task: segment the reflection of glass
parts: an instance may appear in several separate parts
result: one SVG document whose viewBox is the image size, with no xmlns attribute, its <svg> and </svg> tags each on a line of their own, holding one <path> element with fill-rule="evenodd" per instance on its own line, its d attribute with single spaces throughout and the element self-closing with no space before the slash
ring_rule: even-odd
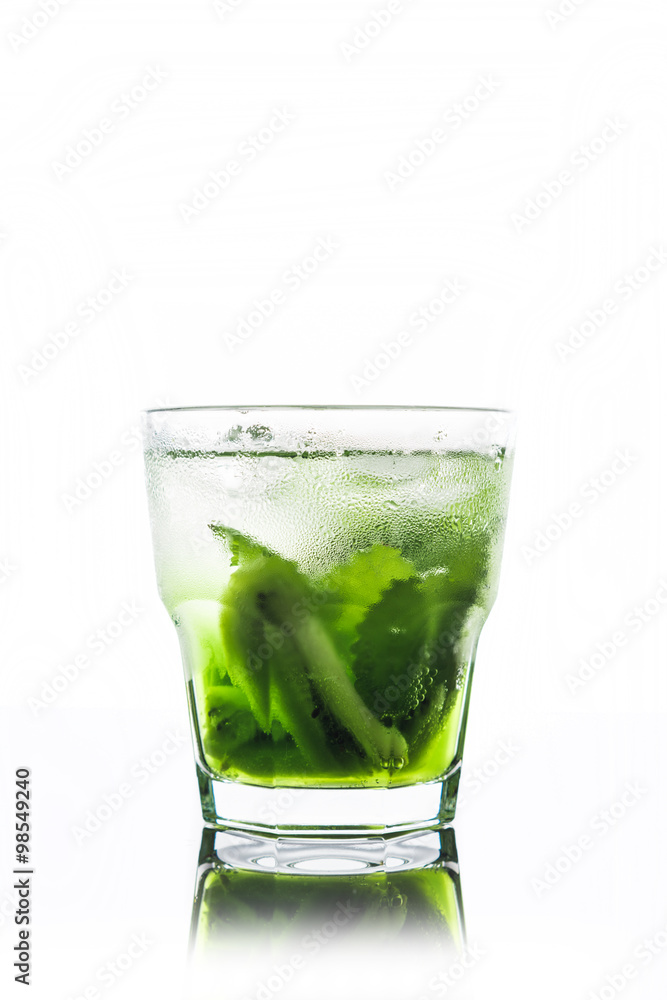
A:
<svg viewBox="0 0 667 1000">
<path fill-rule="evenodd" d="M 358 967 L 354 988 L 348 995 L 358 1000 L 364 996 L 406 999 L 430 992 L 426 983 L 460 956 L 465 940 L 458 864 L 453 830 L 383 840 L 382 859 L 377 841 L 367 856 L 363 848 L 338 846 L 339 875 L 302 874 L 298 852 L 290 843 L 275 842 L 267 855 L 267 839 L 207 830 L 203 834 L 192 924 L 191 997 L 223 996 L 241 1000 L 261 1000 L 279 994 L 290 998 L 339 996 L 345 966 Z M 218 994 L 211 990 L 223 984 L 227 990 Z M 359 864 L 365 860 L 368 868 L 359 874 Z"/>
<path fill-rule="evenodd" d="M 437 827 L 453 818 L 476 644 L 496 593 L 511 468 L 511 419 L 503 412 L 428 408 L 263 407 L 247 409 L 215 408 L 153 411 L 146 416 L 146 466 L 160 593 L 179 631 L 186 671 L 204 818 L 210 824 L 286 836 L 333 833 L 358 838 Z"/>
</svg>

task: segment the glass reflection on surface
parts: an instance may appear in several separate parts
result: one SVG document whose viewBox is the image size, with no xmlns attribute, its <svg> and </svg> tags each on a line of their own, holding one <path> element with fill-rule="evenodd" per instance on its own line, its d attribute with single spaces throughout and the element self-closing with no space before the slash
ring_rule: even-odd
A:
<svg viewBox="0 0 667 1000">
<path fill-rule="evenodd" d="M 338 997 L 343 993 L 353 998 L 381 996 L 385 1000 L 434 996 L 430 982 L 460 956 L 465 942 L 459 871 L 454 832 L 450 829 L 440 832 L 379 840 L 369 852 L 329 842 L 326 847 L 326 874 L 316 874 L 322 866 L 316 846 L 310 845 L 306 854 L 293 843 L 205 829 L 202 840 L 192 923 L 190 997 L 227 997 L 231 1000 L 259 1000 Z"/>
</svg>

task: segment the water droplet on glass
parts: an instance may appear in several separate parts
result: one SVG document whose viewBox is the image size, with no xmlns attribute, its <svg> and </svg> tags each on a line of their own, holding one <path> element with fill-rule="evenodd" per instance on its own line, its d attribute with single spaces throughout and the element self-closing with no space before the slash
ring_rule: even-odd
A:
<svg viewBox="0 0 667 1000">
<path fill-rule="evenodd" d="M 273 435 L 271 431 L 268 427 L 261 425 L 254 425 L 248 428 L 247 432 L 253 440 L 270 441 L 273 439 Z"/>
</svg>

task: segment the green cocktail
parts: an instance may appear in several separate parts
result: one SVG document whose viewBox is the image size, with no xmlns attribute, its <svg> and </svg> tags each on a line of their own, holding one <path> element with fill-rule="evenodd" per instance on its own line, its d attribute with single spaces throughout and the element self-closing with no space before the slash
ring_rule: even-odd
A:
<svg viewBox="0 0 667 1000">
<path fill-rule="evenodd" d="M 493 416 L 501 426 L 476 447 L 470 426 L 481 422 L 478 411 L 386 410 L 387 422 L 418 420 L 418 446 L 379 447 L 392 429 L 377 425 L 377 410 L 295 410 L 267 408 L 261 411 L 157 411 L 149 416 L 146 461 L 160 590 L 181 638 L 206 819 L 223 822 L 211 781 L 275 789 L 313 789 L 396 789 L 440 781 L 459 765 L 476 642 L 496 593 L 511 468 L 504 414 Z M 363 424 L 370 416 L 373 426 L 359 442 L 348 426 L 354 416 Z M 258 818 L 248 827 L 283 826 Z M 327 417 L 325 429 L 311 427 Z M 451 426 L 462 413 L 464 426 Z"/>
</svg>

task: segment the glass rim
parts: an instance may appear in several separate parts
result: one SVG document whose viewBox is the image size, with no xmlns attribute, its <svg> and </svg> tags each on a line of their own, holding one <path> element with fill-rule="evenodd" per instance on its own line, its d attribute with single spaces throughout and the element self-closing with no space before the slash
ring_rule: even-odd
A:
<svg viewBox="0 0 667 1000">
<path fill-rule="evenodd" d="M 517 415 L 515 410 L 499 407 L 438 406 L 383 404 L 272 404 L 242 405 L 213 405 L 148 408 L 142 411 L 145 415 L 196 412 L 243 412 L 258 411 L 267 412 L 334 411 L 366 412 L 381 411 L 464 413 L 491 413 L 504 414 L 511 417 Z"/>
</svg>

